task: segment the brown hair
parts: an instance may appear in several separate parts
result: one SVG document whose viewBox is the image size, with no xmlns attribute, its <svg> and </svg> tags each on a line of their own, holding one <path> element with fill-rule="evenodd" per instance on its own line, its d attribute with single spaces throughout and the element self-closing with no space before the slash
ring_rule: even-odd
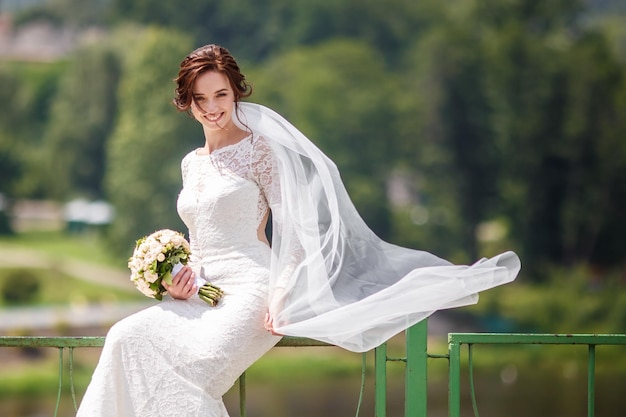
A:
<svg viewBox="0 0 626 417">
<path fill-rule="evenodd" d="M 174 80 L 177 84 L 175 91 L 175 97 L 172 101 L 179 111 L 189 111 L 193 100 L 193 87 L 196 80 L 200 74 L 209 71 L 217 71 L 226 75 L 234 92 L 235 98 L 235 106 L 243 98 L 250 96 L 252 92 L 252 87 L 246 80 L 234 58 L 227 49 L 217 45 L 211 44 L 199 48 L 190 53 L 181 63 L 178 75 Z"/>
</svg>

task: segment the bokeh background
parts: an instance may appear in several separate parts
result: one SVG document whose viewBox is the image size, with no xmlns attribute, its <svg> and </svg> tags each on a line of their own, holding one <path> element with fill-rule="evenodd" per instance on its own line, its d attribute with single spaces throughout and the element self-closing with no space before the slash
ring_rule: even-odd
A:
<svg viewBox="0 0 626 417">
<path fill-rule="evenodd" d="M 431 321 L 432 342 L 445 344 L 445 333 L 456 330 L 591 333 L 625 333 L 626 317 L 626 3 L 621 0 L 319 0 L 311 1 L 271 0 L 0 0 L 0 311 L 4 334 L 103 334 L 112 321 L 145 302 L 127 281 L 126 261 L 137 238 L 163 227 L 185 230 L 176 213 L 175 201 L 180 188 L 180 160 L 188 151 L 204 144 L 200 127 L 171 104 L 178 64 L 194 48 L 213 42 L 229 48 L 255 89 L 250 100 L 272 107 L 294 123 L 337 163 L 349 192 L 364 219 L 380 237 L 397 244 L 427 250 L 461 264 L 508 250 L 517 251 L 524 267 L 516 283 L 484 293 L 477 306 L 436 314 Z M 574 381 L 580 374 L 569 361 L 559 373 L 552 369 L 528 385 L 543 393 L 563 378 Z M 626 380 L 623 350 L 609 356 L 607 387 Z M 0 383 L 0 398 L 18 398 L 31 388 L 15 391 L 15 382 Z M 30 359 L 11 371 L 11 379 L 32 376 Z M 20 320 L 35 308 L 48 308 L 30 322 Z M 611 404 L 603 415 L 625 415 Z M 37 415 L 5 409 L 0 415 Z M 87 323 L 75 323 L 76 315 L 94 318 Z M 505 358 L 490 369 L 511 366 Z M 555 415 L 572 415 L 555 405 Z M 86 358 L 85 375 L 89 375 L 91 358 Z M 545 416 L 546 407 L 532 413 Z"/>
</svg>

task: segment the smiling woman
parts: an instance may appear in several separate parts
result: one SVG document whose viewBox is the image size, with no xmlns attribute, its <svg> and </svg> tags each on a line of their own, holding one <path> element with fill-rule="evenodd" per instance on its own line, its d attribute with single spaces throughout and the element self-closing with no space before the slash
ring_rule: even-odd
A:
<svg viewBox="0 0 626 417">
<path fill-rule="evenodd" d="M 193 90 L 193 100 L 191 104 L 191 111 L 193 116 L 203 127 L 206 141 L 204 148 L 197 154 L 209 154 L 215 150 L 238 142 L 250 134 L 238 128 L 233 121 L 233 115 L 235 100 L 235 95 L 227 76 L 220 72 L 208 71 L 197 77 Z"/>
<path fill-rule="evenodd" d="M 240 100 L 251 95 L 252 87 L 247 83 L 236 62 L 230 53 L 224 48 L 214 45 L 210 45 L 198 49 L 190 54 L 181 64 L 181 70 L 176 80 L 178 87 L 176 91 L 176 98 L 172 101 L 180 111 L 188 111 L 203 127 L 205 138 L 205 145 L 203 149 L 197 151 L 198 154 L 209 154 L 215 150 L 238 142 L 250 134 L 238 128 L 233 121 L 233 111 L 237 111 Z"/>
<path fill-rule="evenodd" d="M 438 310 L 475 303 L 478 292 L 513 280 L 520 269 L 519 259 L 511 251 L 469 266 L 456 266 L 427 252 L 399 247 L 382 241 L 366 226 L 351 202 L 336 167 L 309 139 L 282 117 L 264 106 L 239 101 L 252 91 L 230 53 L 220 46 L 208 45 L 191 53 L 180 65 L 174 105 L 190 114 L 202 125 L 205 146 L 190 151 L 181 162 L 183 186 L 177 201 L 178 214 L 188 227 L 191 252 L 189 263 L 176 274 L 167 289 L 170 299 L 124 319 L 113 326 L 107 336 L 101 358 L 78 412 L 78 417 L 131 416 L 229 416 L 221 398 L 240 375 L 279 341 L 282 334 L 312 338 L 358 352 L 367 351 Z M 195 275 L 223 289 L 224 295 L 217 307 L 210 307 L 196 296 Z M 271 246 L 263 233 L 272 211 L 272 235 Z"/>
</svg>

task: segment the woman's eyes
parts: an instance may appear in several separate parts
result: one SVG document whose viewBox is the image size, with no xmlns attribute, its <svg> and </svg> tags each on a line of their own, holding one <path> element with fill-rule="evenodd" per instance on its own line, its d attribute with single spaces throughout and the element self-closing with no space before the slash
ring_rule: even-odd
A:
<svg viewBox="0 0 626 417">
<path fill-rule="evenodd" d="M 207 98 L 204 96 L 198 96 L 194 98 L 196 102 L 203 102 L 207 101 Z M 215 97 L 218 98 L 223 98 L 227 96 L 229 94 L 225 92 L 220 92 L 222 93 L 217 93 Z"/>
</svg>

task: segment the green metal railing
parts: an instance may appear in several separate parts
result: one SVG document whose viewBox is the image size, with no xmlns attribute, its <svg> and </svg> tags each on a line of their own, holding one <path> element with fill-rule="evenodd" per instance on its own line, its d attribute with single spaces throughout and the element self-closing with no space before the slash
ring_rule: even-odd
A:
<svg viewBox="0 0 626 417">
<path fill-rule="evenodd" d="M 0 336 L 0 347 L 22 347 L 55 348 L 59 349 L 59 378 L 56 404 L 54 413 L 54 417 L 57 417 L 59 408 L 61 401 L 64 384 L 63 377 L 65 364 L 64 355 L 65 350 L 68 350 L 69 383 L 72 401 L 76 411 L 77 407 L 76 396 L 73 378 L 74 349 L 90 347 L 100 348 L 104 346 L 105 337 L 77 337 L 63 336 L 59 337 L 27 336 Z M 329 344 L 312 339 L 292 337 L 282 337 L 276 346 L 281 347 L 329 346 Z M 246 395 L 245 372 L 239 379 L 240 417 L 246 417 Z"/>
<path fill-rule="evenodd" d="M 387 389 L 386 378 L 386 363 L 400 361 L 405 363 L 405 394 L 404 417 L 427 417 L 428 391 L 427 378 L 428 370 L 428 359 L 448 358 L 448 355 L 429 354 L 427 350 L 428 334 L 428 320 L 424 320 L 407 329 L 405 333 L 406 357 L 387 357 L 387 345 L 383 344 L 375 349 L 375 417 L 386 417 L 387 402 L 386 397 Z"/>
<path fill-rule="evenodd" d="M 427 339 L 428 329 L 426 319 L 406 330 L 406 357 L 387 357 L 387 344 L 381 345 L 375 349 L 375 417 L 386 417 L 387 399 L 387 380 L 386 370 L 387 362 L 395 362 L 400 361 L 405 363 L 405 417 L 426 417 L 427 395 L 427 358 L 447 357 L 447 355 L 431 355 L 427 353 Z M 105 337 L 18 337 L 0 336 L 0 347 L 30 347 L 57 348 L 59 352 L 59 377 L 57 399 L 54 416 L 57 416 L 62 396 L 64 384 L 63 377 L 65 366 L 65 351 L 68 350 L 69 383 L 72 401 L 76 410 L 77 404 L 73 378 L 74 349 L 92 347 L 98 348 L 103 346 Z M 326 343 L 311 339 L 292 337 L 283 337 L 276 347 L 332 346 Z M 240 417 L 246 417 L 246 373 L 239 378 L 239 401 Z"/>
<path fill-rule="evenodd" d="M 427 393 L 427 358 L 432 357 L 448 357 L 444 356 L 431 355 L 427 354 L 427 319 L 406 330 L 406 357 L 387 357 L 387 346 L 384 344 L 375 349 L 375 417 L 386 417 L 386 406 L 387 384 L 386 370 L 387 362 L 400 361 L 405 362 L 405 392 L 405 417 L 426 417 Z M 62 396 L 64 384 L 63 377 L 65 366 L 64 352 L 68 350 L 69 383 L 74 410 L 77 406 L 73 377 L 74 348 L 103 347 L 105 337 L 18 337 L 0 336 L 0 347 L 32 347 L 55 348 L 59 349 L 59 377 L 57 399 L 54 415 L 57 416 Z M 326 343 L 311 339 L 292 337 L 283 337 L 276 347 L 332 346 Z M 240 417 L 246 417 L 246 373 L 239 378 L 239 401 Z"/>
<path fill-rule="evenodd" d="M 476 345 L 582 345 L 588 345 L 587 366 L 587 417 L 593 417 L 595 412 L 595 380 L 596 346 L 603 345 L 626 345 L 626 334 L 601 335 L 581 334 L 576 335 L 568 334 L 501 334 L 479 333 L 452 333 L 448 335 L 449 349 L 449 385 L 448 400 L 450 417 L 459 417 L 461 402 L 461 384 L 460 380 L 461 370 L 461 345 L 468 345 L 468 353 L 471 397 L 475 416 L 478 416 L 473 378 L 473 370 L 472 347 Z"/>
<path fill-rule="evenodd" d="M 461 345 L 467 345 L 469 353 L 470 388 L 474 413 L 478 416 L 473 381 L 473 370 L 472 347 L 476 345 L 506 345 L 533 344 L 566 345 L 588 345 L 588 417 L 594 417 L 596 345 L 626 345 L 626 335 L 565 335 L 519 334 L 457 333 L 448 334 L 448 353 L 437 355 L 428 353 L 427 339 L 428 331 L 427 319 L 406 330 L 406 357 L 388 357 L 387 352 L 387 345 L 383 344 L 375 349 L 375 385 L 374 389 L 375 401 L 375 417 L 386 417 L 387 401 L 387 362 L 405 362 L 405 417 L 426 417 L 428 398 L 428 359 L 449 359 L 449 381 L 448 408 L 450 417 L 459 417 L 461 404 Z M 77 405 L 73 377 L 73 353 L 75 348 L 102 347 L 104 343 L 104 337 L 18 337 L 0 336 L 0 347 L 42 347 L 57 348 L 59 352 L 59 382 L 56 407 L 53 416 L 57 416 L 64 385 L 63 377 L 65 366 L 64 352 L 68 349 L 69 382 L 73 404 L 75 409 Z M 278 343 L 277 347 L 330 346 L 332 345 L 306 338 L 285 337 Z M 240 417 L 246 417 L 246 377 L 245 373 L 239 378 L 239 395 Z"/>
</svg>

